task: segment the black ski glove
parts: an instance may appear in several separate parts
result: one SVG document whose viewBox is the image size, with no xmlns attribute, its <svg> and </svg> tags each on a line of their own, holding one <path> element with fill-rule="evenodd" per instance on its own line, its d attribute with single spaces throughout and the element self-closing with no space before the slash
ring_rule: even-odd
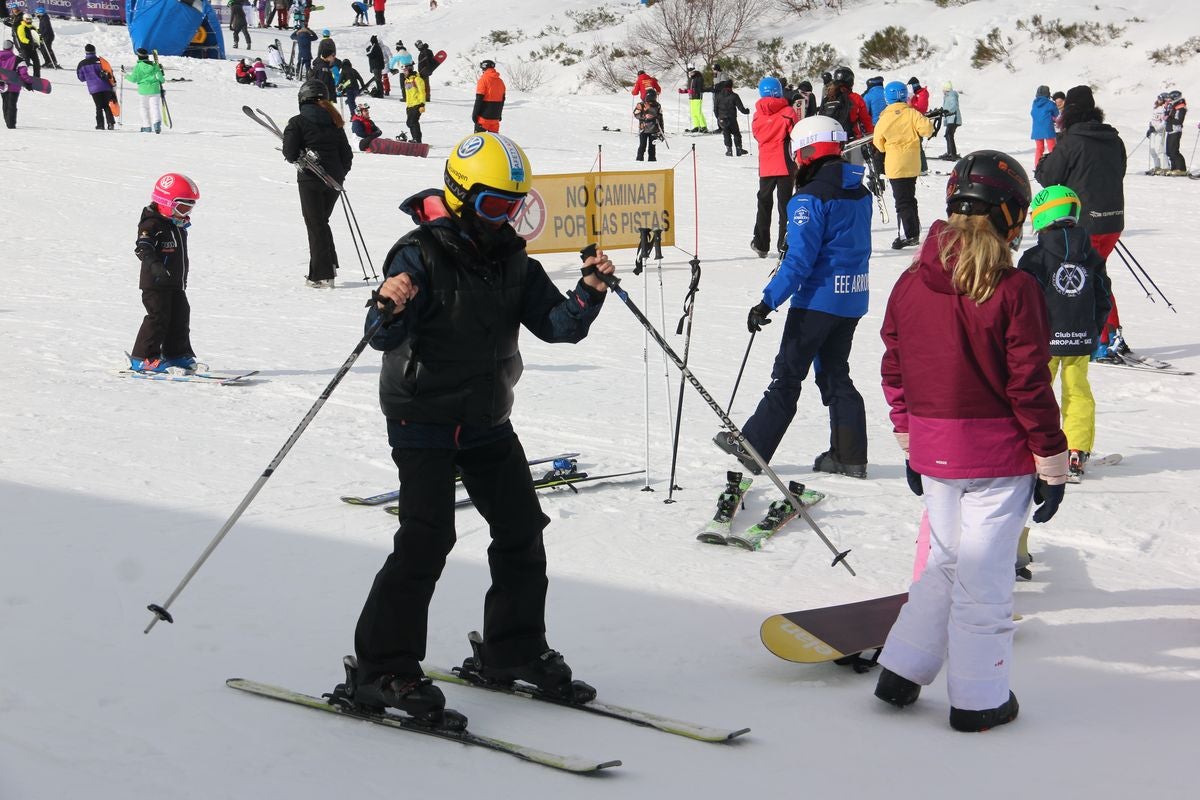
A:
<svg viewBox="0 0 1200 800">
<path fill-rule="evenodd" d="M 171 273 L 167 269 L 163 263 L 155 261 L 150 264 L 150 272 L 156 284 L 163 282 L 171 277 Z"/>
<path fill-rule="evenodd" d="M 1152 128 L 1148 128 L 1145 135 L 1145 138 L 1149 138 L 1152 134 L 1153 133 L 1153 129 Z"/>
<path fill-rule="evenodd" d="M 1065 483 L 1054 485 L 1047 484 L 1040 476 L 1035 484 L 1034 501 L 1037 507 L 1033 515 L 1034 523 L 1045 523 L 1054 517 L 1065 495 Z"/>
<path fill-rule="evenodd" d="M 922 476 L 911 467 L 910 462 L 906 459 L 905 465 L 907 482 L 910 489 L 916 496 L 923 496 L 923 485 Z"/>
<path fill-rule="evenodd" d="M 771 320 L 767 317 L 773 310 L 766 304 L 761 302 L 750 309 L 747 319 L 747 327 L 750 333 L 757 333 L 762 327 L 771 323 Z"/>
</svg>

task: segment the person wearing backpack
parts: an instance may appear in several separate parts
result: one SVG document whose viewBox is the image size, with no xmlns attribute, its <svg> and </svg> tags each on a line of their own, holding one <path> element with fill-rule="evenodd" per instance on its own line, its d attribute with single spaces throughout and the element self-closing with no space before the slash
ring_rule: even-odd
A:
<svg viewBox="0 0 1200 800">
<path fill-rule="evenodd" d="M 831 74 L 831 80 L 825 87 L 822 102 L 816 113 L 836 119 L 846 131 L 851 141 L 864 137 L 874 131 L 874 125 L 863 98 L 852 90 L 855 73 L 847 67 L 839 67 Z M 856 148 L 850 151 L 850 159 L 852 163 L 863 157 L 858 152 L 862 148 Z"/>
<path fill-rule="evenodd" d="M 649 87 L 645 92 L 645 97 L 634 106 L 633 115 L 638 124 L 639 138 L 639 144 L 635 160 L 640 161 L 647 155 L 650 162 L 656 161 L 655 142 L 662 137 L 663 124 L 663 114 L 661 106 L 657 101 L 657 93 L 655 89 Z"/>
<path fill-rule="evenodd" d="M 85 83 L 95 105 L 95 130 L 114 130 L 115 122 L 111 104 L 116 98 L 113 88 L 114 79 L 110 71 L 105 69 L 105 62 L 97 56 L 95 46 L 89 43 L 85 45 L 85 58 L 77 65 L 77 79 Z"/>
<path fill-rule="evenodd" d="M 894 81 L 885 85 L 885 97 L 890 102 L 881 115 L 874 132 L 873 143 L 875 148 L 884 154 L 884 172 L 891 185 L 898 223 L 904 230 L 892 243 L 893 250 L 920 244 L 920 226 L 916 194 L 916 180 L 920 172 L 920 145 L 922 139 L 933 135 L 933 123 L 908 103 L 908 87 L 900 82 Z"/>
<path fill-rule="evenodd" d="M 795 110 L 782 95 L 782 85 L 778 77 L 766 76 L 760 80 L 758 88 L 760 97 L 756 104 L 752 125 L 752 134 L 759 145 L 759 189 L 757 195 L 757 210 L 751 248 L 761 258 L 767 257 L 770 245 L 770 233 L 773 199 L 777 208 L 778 226 L 777 251 L 783 253 L 786 247 L 787 203 L 793 192 L 792 181 L 794 166 L 789 148 L 789 134 L 798 121 Z"/>
<path fill-rule="evenodd" d="M 737 117 L 738 113 L 749 115 L 749 111 L 744 105 L 739 95 L 733 91 L 733 80 L 725 80 L 715 87 L 714 111 L 724 138 L 726 149 L 725 156 L 733 156 L 735 147 L 737 156 L 745 155 L 747 151 L 743 149 L 741 133 Z"/>
</svg>

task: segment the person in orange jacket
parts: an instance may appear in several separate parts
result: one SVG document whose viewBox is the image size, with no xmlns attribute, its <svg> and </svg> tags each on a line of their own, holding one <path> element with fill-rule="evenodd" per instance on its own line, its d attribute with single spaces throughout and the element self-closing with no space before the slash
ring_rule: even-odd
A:
<svg viewBox="0 0 1200 800">
<path fill-rule="evenodd" d="M 494 133 L 499 133 L 506 88 L 496 69 L 495 61 L 486 58 L 479 64 L 483 72 L 477 83 L 475 101 L 472 112 L 475 132 L 488 131 Z"/>
<path fill-rule="evenodd" d="M 631 93 L 636 96 L 643 102 L 646 98 L 646 90 L 653 89 L 656 95 L 660 95 L 662 91 L 659 82 L 653 77 L 640 68 L 637 72 L 637 77 L 633 86 Z"/>
</svg>

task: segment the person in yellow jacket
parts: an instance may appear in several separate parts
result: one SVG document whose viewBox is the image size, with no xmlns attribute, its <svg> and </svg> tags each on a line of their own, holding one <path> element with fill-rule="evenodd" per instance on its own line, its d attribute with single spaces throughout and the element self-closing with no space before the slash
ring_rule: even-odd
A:
<svg viewBox="0 0 1200 800">
<path fill-rule="evenodd" d="M 891 185 L 898 222 L 903 231 L 892 243 L 893 250 L 918 245 L 920 241 L 920 226 L 917 201 L 915 195 L 916 180 L 921 171 L 921 139 L 933 137 L 933 125 L 931 121 L 907 103 L 908 88 L 904 83 L 893 81 L 884 87 L 885 100 L 889 103 L 879 116 L 873 135 L 873 146 L 884 155 L 884 171 Z"/>
<path fill-rule="evenodd" d="M 426 100 L 426 86 L 425 79 L 416 72 L 413 64 L 404 64 L 403 73 L 403 84 L 407 113 L 406 124 L 409 130 L 411 141 L 418 143 L 422 142 L 422 133 L 420 123 L 420 117 L 424 113 Z"/>
<path fill-rule="evenodd" d="M 475 132 L 499 132 L 506 91 L 505 85 L 496 70 L 495 62 L 488 59 L 480 63 L 482 74 L 477 83 L 475 101 L 472 112 Z"/>
<path fill-rule="evenodd" d="M 39 50 L 40 36 L 30 13 L 23 13 L 19 21 L 14 27 L 14 34 L 20 56 L 31 66 L 34 77 L 40 77 L 41 64 L 39 57 Z"/>
</svg>

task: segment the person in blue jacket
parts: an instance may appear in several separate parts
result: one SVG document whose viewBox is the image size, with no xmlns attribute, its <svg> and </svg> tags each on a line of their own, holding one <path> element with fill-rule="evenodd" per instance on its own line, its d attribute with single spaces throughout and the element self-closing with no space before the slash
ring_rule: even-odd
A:
<svg viewBox="0 0 1200 800">
<path fill-rule="evenodd" d="M 1055 120 L 1059 114 L 1059 110 L 1051 95 L 1049 86 L 1043 85 L 1038 87 L 1030 112 L 1032 121 L 1031 138 L 1035 143 L 1035 167 L 1041 160 L 1043 155 L 1053 151 L 1056 143 Z"/>
<path fill-rule="evenodd" d="M 867 438 L 864 401 L 851 379 L 848 361 L 858 320 L 868 311 L 872 197 L 863 184 L 864 166 L 847 164 L 840 155 L 847 136 L 840 124 L 830 117 L 816 116 L 801 120 L 790 133 L 796 167 L 795 192 L 787 207 L 786 252 L 777 271 L 763 290 L 763 300 L 748 311 L 747 326 L 753 335 L 771 321 L 767 316 L 791 297 L 791 301 L 769 385 L 757 407 L 742 429 L 747 441 L 769 463 L 795 415 L 802 383 L 812 367 L 823 404 L 830 410 L 830 448 L 816 458 L 813 470 L 866 478 Z M 727 431 L 713 438 L 717 446 L 738 458 L 755 475 L 761 469 Z"/>
<path fill-rule="evenodd" d="M 296 44 L 296 76 L 302 83 L 308 75 L 313 58 L 312 53 L 312 43 L 318 40 L 318 36 L 307 25 L 303 25 L 292 33 L 290 37 Z"/>
<path fill-rule="evenodd" d="M 873 124 L 877 124 L 879 117 L 888 104 L 885 95 L 883 86 L 884 80 L 882 76 L 874 76 L 867 80 L 867 89 L 863 92 L 862 96 L 872 120 Z"/>
</svg>

